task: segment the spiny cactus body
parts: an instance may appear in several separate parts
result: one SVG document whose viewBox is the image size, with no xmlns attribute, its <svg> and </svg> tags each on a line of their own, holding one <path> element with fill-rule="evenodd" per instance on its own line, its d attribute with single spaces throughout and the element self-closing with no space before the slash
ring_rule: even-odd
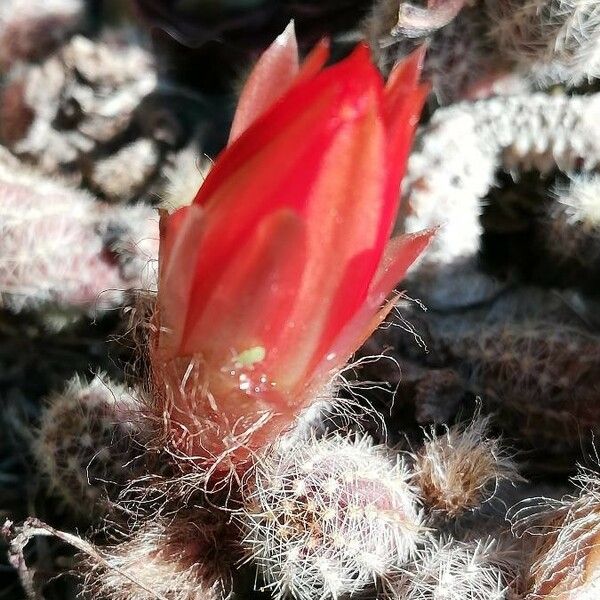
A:
<svg viewBox="0 0 600 600">
<path fill-rule="evenodd" d="M 578 168 L 590 171 L 600 164 L 600 144 L 598 140 L 600 109 L 600 95 L 569 97 L 562 95 L 550 96 L 539 93 L 460 104 L 436 111 L 429 125 L 419 131 L 410 160 L 403 190 L 410 210 L 406 220 L 407 230 L 447 221 L 465 234 L 466 241 L 459 246 L 459 235 L 454 231 L 456 244 L 437 242 L 438 246 L 443 244 L 452 259 L 476 247 L 476 235 L 482 230 L 477 224 L 479 202 L 493 184 L 495 169 L 526 171 L 534 168 L 544 173 L 557 168 L 565 172 Z M 469 222 L 446 216 L 450 210 L 458 216 L 459 210 Z"/>
<path fill-rule="evenodd" d="M 466 427 L 458 426 L 447 429 L 445 434 L 438 436 L 432 431 L 427 437 L 422 448 L 415 453 L 415 482 L 420 490 L 424 503 L 436 513 L 449 517 L 455 517 L 466 511 L 476 508 L 493 497 L 499 482 L 503 480 L 514 480 L 518 478 L 516 466 L 502 447 L 498 439 L 491 438 L 488 432 L 489 419 L 479 417 Z"/>
<path fill-rule="evenodd" d="M 76 377 L 67 386 L 65 390 L 52 396 L 42 415 L 39 431 L 33 448 L 41 470 L 47 479 L 51 489 L 64 503 L 69 510 L 85 518 L 101 513 L 107 510 L 122 486 L 143 467 L 140 462 L 142 434 L 139 429 L 139 405 L 124 387 L 96 377 L 88 385 Z M 134 435 L 138 437 L 138 444 L 133 439 Z"/>
<path fill-rule="evenodd" d="M 527 71 L 533 79 L 543 84 L 558 82 L 576 85 L 600 76 L 600 5 L 594 0 L 489 0 L 485 0 L 484 8 L 490 23 L 489 34 L 502 54 Z"/>
<path fill-rule="evenodd" d="M 546 498 L 532 499 L 516 506 L 511 516 L 517 531 L 524 530 L 524 535 L 529 536 L 533 547 L 530 560 L 527 600 L 561 599 L 586 600 L 597 597 L 600 581 L 600 555 L 597 548 L 600 543 L 600 480 L 596 471 L 584 470 L 573 481 L 580 489 L 579 496 L 568 496 L 560 501 L 553 501 Z"/>
<path fill-rule="evenodd" d="M 13 161 L 0 158 L 0 302 L 13 310 L 57 308 L 67 314 L 96 314 L 100 311 L 120 306 L 124 301 L 127 289 L 152 289 L 156 284 L 155 270 L 158 240 L 158 217 L 152 208 L 140 205 L 114 208 L 107 204 L 97 202 L 86 194 L 72 189 L 57 181 L 44 178 Z"/>
<path fill-rule="evenodd" d="M 423 548 L 419 550 L 418 557 L 396 585 L 393 597 L 398 600 L 504 600 L 510 597 L 509 586 L 514 579 L 514 567 L 509 559 L 499 548 L 495 540 L 489 539 L 466 542 L 443 538 L 430 540 Z"/>
<path fill-rule="evenodd" d="M 526 449 L 530 460 L 543 459 L 538 468 L 567 468 L 574 454 L 589 446 L 600 430 L 600 414 L 597 409 L 600 392 L 597 385 L 600 350 L 600 337 L 587 327 L 597 327 L 598 304 L 574 290 L 549 290 L 531 286 L 519 286 L 505 291 L 486 303 L 456 312 L 425 311 L 406 301 L 399 306 L 400 316 L 393 319 L 390 326 L 376 331 L 360 355 L 382 353 L 390 359 L 366 365 L 358 372 L 362 380 L 385 381 L 399 390 L 386 422 L 390 431 L 406 426 L 406 413 L 414 415 L 417 423 L 442 425 L 453 422 L 462 412 L 463 416 L 472 413 L 474 397 L 481 397 L 483 413 L 494 412 L 494 423 L 505 432 L 510 444 Z M 413 331 L 406 331 L 406 321 L 417 333 L 422 345 L 416 344 Z"/>
<path fill-rule="evenodd" d="M 558 447 L 565 443 L 579 445 L 581 436 L 588 436 L 590 431 L 599 431 L 600 415 L 597 408 L 600 394 L 597 384 L 597 374 L 600 367 L 600 340 L 595 336 L 570 327 L 558 326 L 554 323 L 520 324 L 513 327 L 500 325 L 474 330 L 446 341 L 453 346 L 455 356 L 469 371 L 468 377 L 474 389 L 484 391 L 505 416 L 512 415 L 515 424 L 507 429 L 534 442 L 538 447 L 543 443 Z"/>
<path fill-rule="evenodd" d="M 600 414 L 597 409 L 600 396 L 596 374 L 600 366 L 600 337 L 582 328 L 585 307 L 579 294 L 560 293 L 528 287 L 523 287 L 500 297 L 493 303 L 464 315 L 438 316 L 432 315 L 425 320 L 431 339 L 433 366 L 451 368 L 463 383 L 463 390 L 481 396 L 487 409 L 498 411 L 498 421 L 511 438 L 525 443 L 526 447 L 556 454 L 579 449 L 588 443 L 592 435 L 600 430 Z"/>
<path fill-rule="evenodd" d="M 425 257 L 420 260 L 415 291 L 428 303 L 452 305 L 467 304 L 487 298 L 500 288 L 498 282 L 478 270 L 476 258 L 483 229 L 479 218 L 483 199 L 494 183 L 496 170 L 500 169 L 514 173 L 535 168 L 543 173 L 557 168 L 566 172 L 578 168 L 588 172 L 600 165 L 600 95 L 574 97 L 533 94 L 465 103 L 437 111 L 428 125 L 420 131 L 411 156 L 403 189 L 405 204 L 400 227 L 409 232 L 442 224 Z"/>
<path fill-rule="evenodd" d="M 127 199 L 137 197 L 144 189 L 148 181 L 158 172 L 160 161 L 160 154 L 158 146 L 150 139 L 144 137 L 139 139 L 120 149 L 112 155 L 96 161 L 90 161 L 88 184 L 92 190 L 104 195 L 109 200 Z"/>
<path fill-rule="evenodd" d="M 124 540 L 98 549 L 104 560 L 100 563 L 91 558 L 84 560 L 81 566 L 84 571 L 84 591 L 89 598 L 109 598 L 113 600 L 154 600 L 158 597 L 173 600 L 216 600 L 225 597 L 230 584 L 231 566 L 235 560 L 233 545 L 227 546 L 231 533 L 227 525 L 226 517 L 213 510 L 198 508 L 179 512 L 176 516 L 160 517 L 138 524 Z"/>
<path fill-rule="evenodd" d="M 150 56 L 135 46 L 112 45 L 94 42 L 81 36 L 76 36 L 56 53 L 39 65 L 31 65 L 24 69 L 15 71 L 5 85 L 4 95 L 15 86 L 21 90 L 20 109 L 31 115 L 31 122 L 21 137 L 8 140 L 12 151 L 35 163 L 45 172 L 51 174 L 71 174 L 82 156 L 88 155 L 97 147 L 123 133 L 132 121 L 133 113 L 143 98 L 155 89 L 157 80 Z M 13 112 L 18 104 L 14 100 L 11 107 Z"/>
<path fill-rule="evenodd" d="M 378 53 L 381 66 L 386 71 L 426 37 L 431 50 L 425 65 L 425 72 L 432 80 L 434 92 L 442 104 L 468 98 L 508 93 L 512 94 L 539 86 L 557 83 L 575 86 L 600 76 L 600 10 L 595 0 L 481 0 L 468 3 L 463 0 L 445 0 L 429 3 L 429 10 L 424 10 L 411 3 L 394 0 L 379 0 L 366 22 L 366 36 Z"/>
<path fill-rule="evenodd" d="M 594 289 L 600 283 L 597 267 L 600 256 L 600 176 L 596 174 L 574 175 L 567 185 L 557 185 L 536 229 L 536 233 L 543 252 L 552 268 L 554 277 L 563 285 L 571 285 Z"/>
<path fill-rule="evenodd" d="M 152 56 L 129 39 L 126 31 L 107 31 L 98 41 L 77 35 L 39 64 L 32 63 L 10 69 L 0 91 L 0 140 L 15 154 L 47 174 L 63 176 L 108 201 L 127 202 L 140 197 L 153 199 L 156 194 L 161 194 L 165 181 L 165 173 L 178 150 L 192 137 L 196 129 L 184 124 L 201 100 L 193 95 L 158 83 L 158 77 Z"/>
<path fill-rule="evenodd" d="M 357 594 L 371 588 L 378 582 L 384 582 L 411 557 L 422 537 L 422 529 L 414 491 L 408 483 L 408 473 L 403 464 L 391 462 L 382 448 L 372 446 L 366 438 L 350 441 L 339 436 L 325 439 L 300 442 L 293 448 L 275 449 L 259 462 L 241 516 L 245 537 L 243 543 L 249 559 L 254 561 L 268 588 L 279 598 L 291 596 L 299 600 L 334 598 Z"/>
<path fill-rule="evenodd" d="M 4 0 L 0 6 L 0 71 L 9 69 L 15 62 L 37 60 L 47 55 L 71 35 L 81 26 L 84 8 L 84 3 L 80 0 Z"/>
</svg>

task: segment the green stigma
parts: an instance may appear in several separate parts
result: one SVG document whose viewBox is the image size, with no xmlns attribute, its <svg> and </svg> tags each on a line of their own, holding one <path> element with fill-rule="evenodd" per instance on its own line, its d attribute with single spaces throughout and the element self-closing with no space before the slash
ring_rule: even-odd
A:
<svg viewBox="0 0 600 600">
<path fill-rule="evenodd" d="M 234 362 L 242 367 L 250 367 L 264 359 L 266 354 L 266 349 L 262 346 L 255 346 L 241 352 L 235 357 Z"/>
</svg>

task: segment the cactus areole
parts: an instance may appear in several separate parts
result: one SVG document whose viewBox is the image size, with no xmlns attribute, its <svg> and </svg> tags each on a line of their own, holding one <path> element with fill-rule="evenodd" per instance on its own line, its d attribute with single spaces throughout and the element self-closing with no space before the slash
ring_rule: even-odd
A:
<svg viewBox="0 0 600 600">
<path fill-rule="evenodd" d="M 428 243 L 431 231 L 388 240 L 399 204 L 399 186 L 427 87 L 418 84 L 423 52 L 418 51 L 393 71 L 386 85 L 373 65 L 367 47 L 359 46 L 348 58 L 327 69 L 328 44 L 320 43 L 300 66 L 294 32 L 291 24 L 258 61 L 241 95 L 227 148 L 221 153 L 191 205 L 162 216 L 156 330 L 151 353 L 155 402 L 164 422 L 170 445 L 187 457 L 209 466 L 239 469 L 255 452 L 290 427 L 299 411 L 308 406 L 391 309 L 390 292 Z"/>
</svg>

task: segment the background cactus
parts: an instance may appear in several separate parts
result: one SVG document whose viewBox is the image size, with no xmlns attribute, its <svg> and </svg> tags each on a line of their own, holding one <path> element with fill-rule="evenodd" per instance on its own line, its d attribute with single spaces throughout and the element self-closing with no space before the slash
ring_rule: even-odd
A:
<svg viewBox="0 0 600 600">
<path fill-rule="evenodd" d="M 379 62 L 386 73 L 395 61 L 409 53 L 415 44 L 427 38 L 430 50 L 425 69 L 440 105 L 470 98 L 520 92 L 557 83 L 573 86 L 592 81 L 600 75 L 600 13 L 594 0 L 483 0 L 471 2 L 445 0 L 430 4 L 429 14 L 411 3 L 394 0 L 378 0 L 365 24 L 366 36 L 379 54 Z M 419 25 L 411 31 L 409 13 L 419 12 Z M 437 13 L 446 10 L 445 18 L 437 18 Z M 399 16 L 399 6 L 404 6 Z"/>
<path fill-rule="evenodd" d="M 579 496 L 567 496 L 557 502 L 546 498 L 530 499 L 515 507 L 511 515 L 515 528 L 527 538 L 534 549 L 529 556 L 529 576 L 525 598 L 529 600 L 548 598 L 591 598 L 596 594 L 600 580 L 600 566 L 597 549 L 600 538 L 600 516 L 598 504 L 600 500 L 600 482 L 596 469 L 585 469 L 572 481 L 580 490 Z"/>
<path fill-rule="evenodd" d="M 13 99 L 10 108 L 13 120 L 17 111 L 30 115 L 28 127 L 18 135 L 14 132 L 4 136 L 3 142 L 16 154 L 29 160 L 49 174 L 75 175 L 75 182 L 79 183 L 78 173 L 83 165 L 83 160 L 132 126 L 135 110 L 143 99 L 157 87 L 157 77 L 151 56 L 135 46 L 119 44 L 118 40 L 97 43 L 82 36 L 76 36 L 40 64 L 34 64 L 12 71 L 3 87 L 3 96 L 12 95 Z M 19 105 L 17 105 L 15 88 L 20 91 Z"/>
<path fill-rule="evenodd" d="M 533 324 L 512 328 L 506 327 L 488 328 L 484 335 L 466 334 L 462 339 L 454 340 L 457 345 L 456 355 L 469 362 L 472 367 L 472 380 L 477 382 L 482 389 L 489 388 L 514 415 L 521 413 L 523 420 L 520 430 L 523 434 L 527 430 L 532 439 L 536 436 L 554 438 L 557 445 L 562 438 L 577 437 L 577 429 L 597 429 L 599 422 L 595 409 L 597 393 L 594 373 L 598 367 L 598 351 L 600 341 L 594 336 L 565 327 L 549 329 L 549 323 L 540 323 L 537 327 Z"/>
<path fill-rule="evenodd" d="M 396 361 L 364 366 L 361 378 L 386 381 L 398 386 L 397 399 L 387 421 L 388 430 L 407 429 L 407 420 L 416 419 L 421 423 L 444 424 L 476 411 L 475 397 L 481 397 L 483 413 L 493 413 L 492 423 L 507 435 L 508 443 L 527 450 L 527 459 L 539 469 L 564 469 L 584 449 L 588 451 L 595 434 L 600 430 L 600 415 L 597 410 L 599 392 L 596 380 L 599 351 L 599 339 L 593 321 L 597 305 L 590 303 L 587 317 L 585 300 L 580 294 L 566 291 L 561 293 L 524 286 L 511 291 L 506 290 L 494 300 L 458 313 L 424 312 L 404 304 L 401 309 L 402 318 L 412 324 L 428 351 L 417 345 L 413 334 L 402 329 L 402 322 L 394 320 L 398 325 L 379 331 L 364 350 L 368 355 L 383 351 Z"/>
<path fill-rule="evenodd" d="M 84 581 L 84 593 L 89 597 L 100 597 L 112 600 L 153 600 L 158 597 L 173 600 L 216 600 L 226 597 L 231 585 L 231 567 L 235 559 L 236 546 L 231 542 L 231 532 L 228 526 L 226 513 L 220 514 L 215 510 L 196 508 L 168 517 L 158 517 L 139 524 L 124 539 L 99 549 L 103 560 L 85 559 L 81 565 Z"/>
<path fill-rule="evenodd" d="M 395 586 L 393 597 L 398 600 L 504 600 L 512 597 L 511 586 L 517 577 L 513 558 L 499 547 L 498 542 L 490 538 L 468 542 L 462 542 L 451 538 L 431 539 L 419 552 L 418 558 L 413 565 Z"/>
<path fill-rule="evenodd" d="M 5 71 L 17 62 L 37 60 L 44 57 L 72 35 L 82 25 L 84 9 L 84 2 L 80 0 L 6 0 L 0 7 L 0 72 Z"/>
<path fill-rule="evenodd" d="M 152 289 L 156 280 L 155 270 L 158 239 L 158 217 L 150 207 L 140 205 L 114 208 L 107 204 L 95 202 L 89 195 L 70 188 L 58 181 L 45 179 L 2 154 L 0 160 L 0 298 L 3 305 L 13 310 L 32 309 L 57 309 L 65 315 L 92 314 L 120 306 L 131 289 Z"/>
<path fill-rule="evenodd" d="M 424 77 L 431 82 L 433 92 L 438 103 L 444 105 L 463 99 L 485 79 L 490 79 L 500 70 L 507 70 L 506 62 L 491 51 L 486 29 L 487 23 L 480 6 L 465 7 L 456 18 L 433 33 L 426 31 L 416 37 L 409 37 L 396 30 L 399 14 L 400 1 L 394 0 L 380 0 L 374 4 L 371 13 L 364 23 L 365 35 L 374 50 L 380 67 L 384 73 L 389 73 L 395 62 L 409 54 L 427 36 L 428 50 L 424 67 Z"/>
<path fill-rule="evenodd" d="M 426 257 L 422 259 L 410 283 L 411 293 L 416 294 L 428 304 L 446 309 L 488 300 L 503 287 L 500 282 L 486 274 L 479 268 L 478 257 L 483 229 L 480 218 L 485 198 L 496 180 L 496 171 L 511 172 L 513 176 L 534 169 L 544 174 L 556 170 L 568 172 L 576 168 L 591 172 L 600 162 L 600 147 L 597 133 L 600 114 L 600 95 L 569 97 L 562 95 L 551 96 L 540 94 L 493 98 L 472 103 L 463 103 L 436 111 L 431 121 L 418 135 L 410 160 L 403 190 L 405 204 L 402 220 L 398 227 L 407 231 L 443 224 L 433 241 Z"/>
<path fill-rule="evenodd" d="M 600 76 L 600 7 L 592 0 L 536 0 L 524 2 L 520 0 L 484 0 L 486 15 L 490 22 L 489 35 L 500 52 L 530 74 L 535 81 L 541 84 L 560 82 L 572 86 L 587 82 Z"/>
<path fill-rule="evenodd" d="M 423 534 L 415 492 L 408 483 L 409 473 L 403 463 L 389 460 L 384 448 L 372 446 L 366 437 L 352 441 L 339 437 L 299 442 L 292 448 L 274 449 L 259 461 L 253 478 L 249 483 L 240 520 L 245 533 L 243 544 L 248 560 L 254 561 L 265 584 L 277 598 L 290 596 L 299 600 L 342 597 L 370 589 L 377 583 L 385 583 L 393 573 L 411 558 Z"/>
<path fill-rule="evenodd" d="M 105 30 L 101 39 L 95 40 L 76 34 L 40 63 L 29 63 L 12 68 L 8 73 L 0 90 L 0 139 L 15 155 L 49 175 L 60 175 L 110 202 L 128 202 L 138 199 L 155 202 L 166 186 L 166 173 L 177 161 L 177 153 L 187 144 L 192 143 L 201 128 L 190 124 L 193 114 L 207 112 L 207 102 L 197 94 L 174 86 L 165 79 L 159 79 L 153 56 L 134 41 L 135 33 L 124 30 Z"/>
<path fill-rule="evenodd" d="M 96 377 L 88 385 L 76 377 L 67 386 L 65 390 L 50 397 L 47 406 L 42 415 L 38 433 L 33 448 L 39 466 L 51 489 L 61 500 L 68 510 L 83 518 L 101 514 L 107 511 L 123 485 L 138 473 L 144 470 L 142 444 L 144 437 L 140 431 L 139 404 L 124 387 Z"/>
<path fill-rule="evenodd" d="M 457 426 L 450 428 L 442 435 L 437 436 L 433 430 L 427 436 L 422 447 L 415 454 L 415 482 L 419 489 L 425 505 L 436 514 L 452 518 L 462 513 L 476 508 L 493 497 L 501 480 L 518 480 L 517 467 L 497 439 L 491 438 L 488 431 L 490 419 L 477 419 L 465 427 Z"/>
</svg>

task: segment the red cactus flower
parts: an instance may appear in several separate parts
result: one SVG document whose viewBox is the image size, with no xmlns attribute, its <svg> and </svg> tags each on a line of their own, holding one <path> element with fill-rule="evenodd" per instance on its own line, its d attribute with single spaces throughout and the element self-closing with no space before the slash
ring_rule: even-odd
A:
<svg viewBox="0 0 600 600">
<path fill-rule="evenodd" d="M 296 413 L 308 405 L 385 316 L 393 304 L 383 302 L 429 241 L 431 232 L 397 238 L 387 242 L 398 207 L 400 181 L 426 89 L 418 84 L 423 53 L 418 52 L 394 70 L 386 86 L 371 62 L 367 47 L 359 46 L 350 57 L 330 68 L 323 68 L 329 48 L 322 42 L 299 67 L 293 28 L 288 28 L 262 56 L 244 89 L 233 124 L 230 143 L 217 160 L 192 205 L 162 218 L 157 319 L 159 326 L 152 357 L 155 383 L 161 386 L 161 405 L 173 444 L 186 455 L 208 465 L 227 455 L 235 467 L 293 423 Z"/>
</svg>

